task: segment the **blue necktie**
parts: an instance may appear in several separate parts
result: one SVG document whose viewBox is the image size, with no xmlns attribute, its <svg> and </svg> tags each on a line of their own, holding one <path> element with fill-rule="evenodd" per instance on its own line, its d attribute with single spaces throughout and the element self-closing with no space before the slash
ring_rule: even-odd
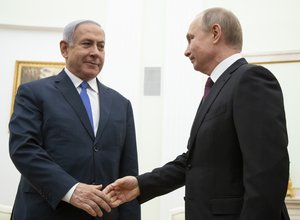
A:
<svg viewBox="0 0 300 220">
<path fill-rule="evenodd" d="M 80 84 L 81 90 L 80 95 L 86 110 L 88 114 L 89 119 L 92 126 L 92 128 L 94 128 L 93 121 L 92 111 L 89 97 L 87 93 L 88 83 L 85 81 L 84 81 Z"/>
</svg>

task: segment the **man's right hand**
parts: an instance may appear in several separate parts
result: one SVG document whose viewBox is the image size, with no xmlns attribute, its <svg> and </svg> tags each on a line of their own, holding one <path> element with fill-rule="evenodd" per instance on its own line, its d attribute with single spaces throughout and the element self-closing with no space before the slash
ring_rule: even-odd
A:
<svg viewBox="0 0 300 220">
<path fill-rule="evenodd" d="M 113 208 L 118 206 L 126 202 L 128 202 L 134 199 L 140 195 L 140 191 L 138 183 L 137 178 L 133 176 L 127 176 L 117 180 L 106 187 L 103 191 L 106 194 L 111 198 L 110 205 Z"/>
<path fill-rule="evenodd" d="M 110 212 L 111 210 L 109 203 L 110 203 L 110 199 L 102 190 L 101 192 L 102 186 L 103 185 L 90 185 L 82 183 L 79 183 L 76 187 L 70 200 L 70 204 L 85 211 L 91 215 L 94 216 L 99 216 L 99 217 L 103 216 L 103 214 L 102 209 L 106 211 L 106 212 Z"/>
</svg>

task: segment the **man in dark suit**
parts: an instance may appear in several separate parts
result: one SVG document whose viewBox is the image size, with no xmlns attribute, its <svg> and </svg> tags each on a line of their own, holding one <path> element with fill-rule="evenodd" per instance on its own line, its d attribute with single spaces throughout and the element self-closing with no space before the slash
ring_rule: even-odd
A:
<svg viewBox="0 0 300 220">
<path fill-rule="evenodd" d="M 140 207 L 137 200 L 113 210 L 108 206 L 109 198 L 102 192 L 102 187 L 123 176 L 138 174 L 138 167 L 135 130 L 133 113 L 130 101 L 112 89 L 105 86 L 96 78 L 103 66 L 105 51 L 105 33 L 98 23 L 88 20 L 74 21 L 64 28 L 63 39 L 60 43 L 61 53 L 66 61 L 66 67 L 58 75 L 24 84 L 19 87 L 15 100 L 14 109 L 9 125 L 10 133 L 10 157 L 21 174 L 21 178 L 16 197 L 12 215 L 12 219 L 19 220 L 64 220 L 68 219 L 77 220 L 93 219 L 114 220 L 140 220 Z M 83 102 L 81 96 L 85 91 L 85 98 Z M 88 107 L 84 106 L 88 99 Z"/>
<path fill-rule="evenodd" d="M 190 25 L 187 35 L 188 45 L 185 54 L 191 61 L 195 69 L 209 76 L 210 91 L 202 100 L 193 123 L 188 144 L 188 151 L 162 167 L 155 169 L 151 172 L 135 177 L 125 177 L 108 186 L 104 191 L 111 194 L 113 201 L 112 206 L 116 206 L 137 197 L 141 203 L 160 195 L 165 194 L 185 185 L 185 220 L 269 220 L 289 219 L 284 201 L 287 189 L 289 173 L 289 159 L 287 149 L 288 140 L 282 92 L 278 82 L 271 72 L 261 66 L 251 65 L 241 56 L 242 44 L 242 31 L 239 21 L 233 13 L 221 8 L 211 8 L 200 13 Z"/>
</svg>

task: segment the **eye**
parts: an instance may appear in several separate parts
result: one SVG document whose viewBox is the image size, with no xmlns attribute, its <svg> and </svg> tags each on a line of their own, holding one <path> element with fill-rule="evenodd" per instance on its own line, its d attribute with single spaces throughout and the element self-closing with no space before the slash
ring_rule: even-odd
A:
<svg viewBox="0 0 300 220">
<path fill-rule="evenodd" d="M 195 37 L 192 35 L 188 34 L 186 38 L 187 38 L 188 43 L 190 44 L 191 40 Z"/>
<path fill-rule="evenodd" d="M 105 44 L 103 43 L 101 43 L 97 45 L 98 49 L 100 50 L 104 50 Z"/>
<path fill-rule="evenodd" d="M 91 42 L 89 41 L 83 41 L 82 44 L 84 47 L 87 47 L 91 45 Z"/>
</svg>

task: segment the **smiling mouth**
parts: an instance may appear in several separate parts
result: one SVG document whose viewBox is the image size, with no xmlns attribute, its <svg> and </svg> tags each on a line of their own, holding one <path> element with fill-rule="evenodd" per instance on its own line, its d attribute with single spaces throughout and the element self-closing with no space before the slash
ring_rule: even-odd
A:
<svg viewBox="0 0 300 220">
<path fill-rule="evenodd" d="M 90 62 L 86 62 L 87 64 L 95 66 L 99 66 L 99 64 L 98 63 Z"/>
</svg>

